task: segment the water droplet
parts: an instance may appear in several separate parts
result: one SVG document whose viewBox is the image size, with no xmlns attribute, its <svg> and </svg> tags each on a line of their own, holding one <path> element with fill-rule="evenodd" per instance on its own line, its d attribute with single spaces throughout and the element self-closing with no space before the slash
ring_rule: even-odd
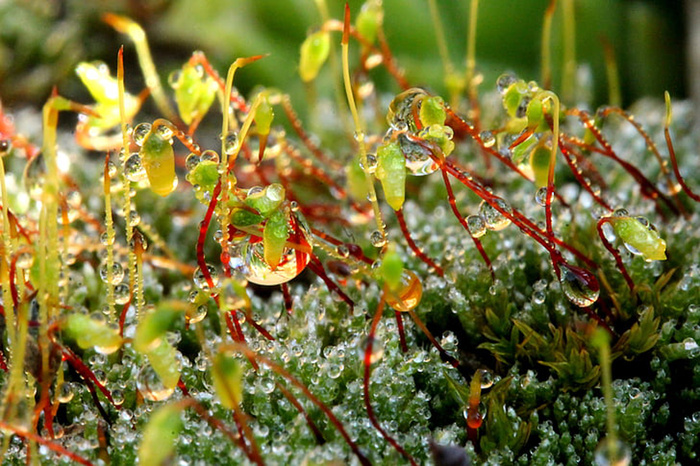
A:
<svg viewBox="0 0 700 466">
<path fill-rule="evenodd" d="M 437 163 L 432 158 L 430 149 L 410 139 L 404 134 L 400 134 L 398 138 L 399 144 L 406 161 L 406 167 L 413 176 L 424 176 L 435 172 L 439 167 Z"/>
<path fill-rule="evenodd" d="M 113 401 L 115 405 L 120 406 L 123 404 L 124 400 L 124 395 L 123 391 L 119 389 L 114 389 L 111 393 Z"/>
<path fill-rule="evenodd" d="M 175 70 L 169 74 L 167 79 L 169 84 L 173 89 L 177 89 L 178 88 L 180 84 L 180 80 L 182 76 L 182 70 L 180 69 L 176 69 L 178 70 Z"/>
<path fill-rule="evenodd" d="M 94 371 L 93 370 L 93 374 L 98 383 L 105 385 L 107 381 L 107 377 L 105 372 L 103 370 L 99 369 Z"/>
<path fill-rule="evenodd" d="M 377 171 L 376 170 L 378 164 L 378 160 L 375 154 L 366 154 L 366 165 L 362 163 L 362 160 L 360 163 L 360 167 L 366 170 L 368 173 L 373 174 Z"/>
<path fill-rule="evenodd" d="M 108 246 L 115 243 L 115 236 L 112 234 L 111 236 L 108 232 L 104 231 L 100 236 L 100 243 L 105 246 Z"/>
<path fill-rule="evenodd" d="M 74 385 L 70 382 L 63 382 L 58 388 L 56 394 L 57 400 L 61 403 L 69 403 L 73 399 L 75 391 Z"/>
<path fill-rule="evenodd" d="M 225 135 L 224 146 L 224 152 L 229 156 L 234 154 L 238 149 L 239 144 L 238 139 L 238 133 L 232 131 Z"/>
<path fill-rule="evenodd" d="M 498 231 L 503 229 L 510 225 L 511 221 L 504 215 L 500 212 L 503 211 L 509 213 L 511 212 L 511 207 L 506 201 L 500 198 L 494 198 L 493 201 L 501 211 L 498 210 L 490 204 L 483 200 L 479 209 L 480 215 L 484 218 L 487 228 L 494 231 Z"/>
<path fill-rule="evenodd" d="M 482 131 L 479 136 L 482 141 L 484 147 L 488 148 L 493 147 L 496 141 L 496 139 L 494 135 L 491 131 Z"/>
<path fill-rule="evenodd" d="M 141 157 L 138 153 L 134 152 L 129 157 L 126 161 L 125 166 L 124 172 L 127 179 L 132 182 L 137 183 L 146 179 L 147 177 L 147 173 L 145 168 L 142 163 Z"/>
<path fill-rule="evenodd" d="M 562 290 L 570 302 L 580 307 L 587 307 L 591 305 L 598 299 L 600 287 L 597 280 L 593 274 L 587 270 L 564 263 L 559 264 L 560 270 L 560 282 Z"/>
<path fill-rule="evenodd" d="M 143 143 L 145 138 L 151 130 L 151 123 L 141 123 L 136 126 L 132 132 L 132 136 L 134 143 L 140 147 Z"/>
<path fill-rule="evenodd" d="M 496 82 L 497 89 L 500 94 L 504 94 L 511 85 L 517 82 L 517 78 L 513 75 L 508 73 L 503 73 L 505 74 L 500 75 Z"/>
<path fill-rule="evenodd" d="M 244 261 L 241 268 L 248 281 L 261 285 L 275 285 L 287 282 L 299 275 L 309 262 L 311 258 L 309 254 L 301 250 L 296 250 L 292 248 L 285 248 L 280 261 L 273 270 L 265 260 L 263 243 L 259 241 L 252 241 L 248 236 L 240 248 L 240 256 Z M 290 236 L 290 241 L 301 245 L 310 243 L 310 237 L 308 231 L 298 222 L 297 232 Z M 231 253 L 231 262 L 235 256 Z M 296 235 L 298 240 L 292 238 Z"/>
<path fill-rule="evenodd" d="M 370 240 L 371 244 L 375 247 L 380 248 L 385 246 L 387 242 L 386 235 L 382 233 L 382 232 L 378 230 L 374 230 L 371 234 L 370 236 Z"/>
<path fill-rule="evenodd" d="M 493 385 L 494 381 L 493 373 L 488 370 L 483 369 L 479 369 L 480 375 L 481 389 L 484 390 L 489 388 Z"/>
<path fill-rule="evenodd" d="M 201 153 L 201 161 L 206 161 L 216 163 L 218 164 L 220 161 L 219 154 L 213 150 L 207 150 Z"/>
<path fill-rule="evenodd" d="M 594 461 L 597 466 L 626 466 L 630 464 L 631 460 L 631 451 L 628 445 L 617 438 L 613 445 L 609 437 L 605 437 L 598 445 L 594 453 Z"/>
<path fill-rule="evenodd" d="M 548 187 L 544 186 L 538 189 L 535 195 L 535 200 L 540 206 L 544 207 L 546 206 L 547 192 L 547 188 Z"/>
<path fill-rule="evenodd" d="M 394 309 L 401 312 L 406 312 L 417 307 L 421 299 L 423 290 L 421 281 L 415 273 L 409 270 L 404 270 L 401 279 L 401 287 L 396 293 L 387 293 L 386 300 L 387 304 Z"/>
<path fill-rule="evenodd" d="M 200 322 L 206 317 L 208 310 L 207 305 L 202 305 L 198 306 L 189 306 L 185 315 L 187 323 L 191 324 L 195 324 Z"/>
<path fill-rule="evenodd" d="M 174 388 L 168 388 L 164 386 L 160 378 L 150 364 L 146 364 L 140 371 L 137 377 L 137 388 L 144 398 L 151 401 L 162 401 L 170 397 L 174 391 Z"/>
<path fill-rule="evenodd" d="M 119 262 L 114 262 L 112 265 L 112 273 L 111 282 L 109 282 L 108 270 L 108 266 L 106 260 L 101 266 L 99 271 L 100 277 L 103 282 L 114 285 L 119 284 L 123 279 L 125 274 L 124 270 L 122 266 Z"/>
<path fill-rule="evenodd" d="M 173 136 L 173 132 L 172 128 L 168 125 L 164 124 L 161 124 L 156 127 L 156 132 L 160 138 L 166 141 L 170 141 L 170 143 L 172 143 L 171 139 Z"/>
<path fill-rule="evenodd" d="M 487 233 L 486 222 L 482 215 L 469 215 L 466 219 L 467 225 L 470 233 L 474 238 L 478 238 L 482 236 Z"/>
<path fill-rule="evenodd" d="M 629 212 L 625 209 L 624 208 L 621 208 L 617 209 L 613 212 L 613 216 L 618 217 L 627 217 L 629 216 Z"/>
<path fill-rule="evenodd" d="M 539 290 L 535 290 L 532 295 L 532 299 L 533 303 L 538 304 L 542 304 L 544 303 L 546 299 L 546 295 L 543 291 Z"/>
<path fill-rule="evenodd" d="M 115 303 L 121 305 L 125 304 L 129 301 L 130 295 L 129 285 L 125 283 L 121 283 L 116 285 L 114 289 L 114 295 Z"/>
<path fill-rule="evenodd" d="M 193 273 L 193 281 L 195 286 L 201 290 L 205 291 L 209 291 L 210 287 L 205 275 L 203 271 L 198 266 Z M 207 264 L 206 266 L 212 281 L 213 286 L 215 289 L 218 285 L 218 274 L 215 267 L 213 265 Z"/>
<path fill-rule="evenodd" d="M 136 226 L 141 222 L 141 218 L 138 212 L 134 210 L 132 210 L 129 214 L 129 223 L 132 227 Z"/>
<path fill-rule="evenodd" d="M 201 160 L 200 156 L 194 153 L 190 153 L 187 157 L 185 162 L 187 171 L 191 171 L 197 167 Z"/>
<path fill-rule="evenodd" d="M 336 251 L 337 255 L 342 258 L 348 258 L 349 256 L 349 249 L 344 245 L 341 245 L 337 246 Z"/>
<path fill-rule="evenodd" d="M 44 188 L 46 173 L 46 167 L 43 153 L 40 152 L 29 161 L 25 167 L 23 177 L 25 186 L 30 196 L 31 197 L 36 200 L 41 200 L 44 193 Z"/>
</svg>

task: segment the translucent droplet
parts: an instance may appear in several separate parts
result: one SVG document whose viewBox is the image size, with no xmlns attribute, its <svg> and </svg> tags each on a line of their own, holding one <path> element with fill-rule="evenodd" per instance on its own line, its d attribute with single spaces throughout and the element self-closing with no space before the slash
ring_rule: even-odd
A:
<svg viewBox="0 0 700 466">
<path fill-rule="evenodd" d="M 377 171 L 376 170 L 378 164 L 378 160 L 375 154 L 366 154 L 366 165 L 362 163 L 362 160 L 360 163 L 360 167 L 367 171 L 368 173 L 373 174 Z"/>
<path fill-rule="evenodd" d="M 510 86 L 516 82 L 517 78 L 513 75 L 508 73 L 503 73 L 505 74 L 500 75 L 496 83 L 497 89 L 499 93 L 504 94 Z"/>
<path fill-rule="evenodd" d="M 100 243 L 105 246 L 108 246 L 115 243 L 115 236 L 112 234 L 111 236 L 108 232 L 104 231 L 100 236 Z"/>
<path fill-rule="evenodd" d="M 174 388 L 168 388 L 164 386 L 160 378 L 149 363 L 142 368 L 137 377 L 137 388 L 143 397 L 144 398 L 151 401 L 162 401 L 170 397 L 174 391 Z"/>
<path fill-rule="evenodd" d="M 404 270 L 401 279 L 401 287 L 397 292 L 391 293 L 387 293 L 386 301 L 389 306 L 398 311 L 402 312 L 406 312 L 417 307 L 421 299 L 423 291 L 421 281 L 415 273 L 409 270 Z"/>
<path fill-rule="evenodd" d="M 163 140 L 168 141 L 173 137 L 173 131 L 170 126 L 163 124 L 161 124 L 156 127 L 156 132 Z"/>
<path fill-rule="evenodd" d="M 406 167 L 413 176 L 422 176 L 430 174 L 436 171 L 440 167 L 433 159 L 429 148 L 409 139 L 405 134 L 401 134 L 398 138 L 401 150 L 404 155 L 406 162 Z"/>
<path fill-rule="evenodd" d="M 580 307 L 587 307 L 591 305 L 598 299 L 600 287 L 597 280 L 594 275 L 587 270 L 564 263 L 559 264 L 560 270 L 560 282 L 562 290 L 570 302 Z"/>
<path fill-rule="evenodd" d="M 485 201 L 481 202 L 479 211 L 481 216 L 484 218 L 487 228 L 494 231 L 498 231 L 507 227 L 512 222 L 508 218 L 490 204 Z M 506 201 L 500 198 L 495 198 L 494 203 L 503 211 L 509 213 L 511 212 L 511 207 Z"/>
<path fill-rule="evenodd" d="M 178 69 L 176 70 L 175 70 L 169 74 L 167 79 L 169 84 L 173 89 L 177 89 L 178 88 L 180 84 L 180 80 L 182 76 L 182 70 Z"/>
<path fill-rule="evenodd" d="M 496 141 L 496 139 L 494 135 L 491 131 L 482 131 L 479 136 L 482 141 L 483 145 L 488 148 L 493 147 Z"/>
<path fill-rule="evenodd" d="M 195 324 L 200 322 L 207 316 L 208 309 L 206 305 L 202 305 L 198 306 L 192 306 L 188 307 L 185 317 L 188 324 Z"/>
<path fill-rule="evenodd" d="M 201 153 L 201 161 L 207 161 L 215 163 L 220 163 L 219 154 L 213 150 L 207 150 Z"/>
<path fill-rule="evenodd" d="M 540 290 L 535 290 L 532 295 L 532 299 L 533 303 L 538 304 L 542 304 L 545 302 L 546 298 L 546 293 Z"/>
<path fill-rule="evenodd" d="M 478 238 L 486 234 L 487 231 L 486 222 L 482 215 L 469 215 L 466 219 L 467 225 L 470 233 L 474 238 Z"/>
<path fill-rule="evenodd" d="M 151 130 L 151 123 L 141 123 L 136 126 L 132 132 L 132 136 L 134 143 L 140 147 L 143 143 L 145 138 Z"/>
<path fill-rule="evenodd" d="M 129 213 L 129 224 L 133 227 L 137 226 L 141 221 L 141 219 L 140 215 L 137 211 L 133 210 Z"/>
<path fill-rule="evenodd" d="M 224 151 L 228 156 L 233 155 L 237 151 L 239 143 L 238 140 L 238 133 L 232 131 L 225 135 L 224 146 Z"/>
<path fill-rule="evenodd" d="M 187 170 L 191 171 L 197 167 L 201 160 L 200 156 L 194 153 L 190 153 L 187 157 L 185 162 Z"/>
<path fill-rule="evenodd" d="M 540 206 L 544 207 L 546 206 L 547 192 L 547 188 L 548 187 L 544 186 L 538 189 L 535 195 L 535 200 Z"/>
<path fill-rule="evenodd" d="M 61 403 L 68 403 L 74 398 L 75 389 L 72 383 L 68 382 L 64 382 L 57 388 L 56 395 L 57 400 Z"/>
<path fill-rule="evenodd" d="M 101 369 L 93 370 L 93 374 L 98 383 L 102 384 L 100 385 L 105 385 L 107 381 L 107 377 L 105 372 Z"/>
<path fill-rule="evenodd" d="M 336 249 L 336 252 L 340 258 L 345 258 L 349 257 L 349 249 L 344 245 L 338 245 Z"/>
<path fill-rule="evenodd" d="M 114 295 L 115 303 L 121 305 L 126 304 L 130 298 L 130 294 L 129 285 L 125 283 L 121 283 L 116 285 L 114 289 Z"/>
<path fill-rule="evenodd" d="M 628 445 L 617 438 L 614 444 L 612 444 L 609 437 L 605 437 L 598 445 L 594 453 L 594 459 L 596 466 L 626 466 L 630 464 L 631 460 L 631 451 Z"/>
<path fill-rule="evenodd" d="M 107 170 L 109 178 L 113 178 L 117 175 L 118 171 L 116 164 L 112 161 L 110 160 L 107 165 Z"/>
<path fill-rule="evenodd" d="M 114 389 L 111 393 L 113 401 L 115 405 L 120 406 L 123 404 L 124 400 L 124 395 L 123 391 L 119 389 Z"/>
<path fill-rule="evenodd" d="M 198 266 L 193 273 L 193 281 L 195 286 L 201 290 L 205 291 L 209 291 L 210 287 L 206 277 L 203 271 Z M 209 273 L 214 288 L 218 287 L 218 274 L 215 267 L 213 265 L 207 264 L 207 269 Z"/>
<path fill-rule="evenodd" d="M 622 208 L 618 208 L 613 212 L 613 216 L 618 217 L 629 217 L 629 213 L 626 209 Z"/>
<path fill-rule="evenodd" d="M 141 157 L 138 153 L 134 152 L 128 158 L 125 163 L 124 173 L 127 179 L 132 182 L 137 183 L 147 178 L 147 173 L 145 168 L 142 163 Z"/>
<path fill-rule="evenodd" d="M 122 266 L 119 262 L 114 262 L 112 265 L 112 273 L 111 282 L 109 282 L 108 266 L 106 260 L 100 268 L 99 273 L 101 278 L 103 282 L 114 285 L 119 284 L 123 279 L 125 274 L 124 270 Z"/>
<path fill-rule="evenodd" d="M 382 232 L 378 230 L 374 230 L 371 234 L 370 236 L 370 240 L 371 244 L 375 247 L 380 248 L 385 246 L 387 242 L 386 235 L 382 233 Z"/>
<path fill-rule="evenodd" d="M 488 370 L 483 369 L 479 369 L 480 373 L 480 375 L 481 389 L 484 390 L 489 388 L 493 385 L 494 381 L 494 378 L 492 372 Z"/>
<path fill-rule="evenodd" d="M 248 281 L 262 285 L 275 285 L 287 282 L 299 275 L 310 261 L 311 257 L 307 252 L 290 248 L 285 248 L 280 261 L 274 269 L 264 260 L 264 248 L 262 242 L 255 242 L 248 238 L 240 248 L 240 256 L 244 262 L 242 269 Z M 290 241 L 301 245 L 310 244 L 310 235 L 306 229 L 297 221 L 297 231 L 290 234 Z M 232 253 L 231 258 L 232 262 L 234 257 Z"/>
</svg>

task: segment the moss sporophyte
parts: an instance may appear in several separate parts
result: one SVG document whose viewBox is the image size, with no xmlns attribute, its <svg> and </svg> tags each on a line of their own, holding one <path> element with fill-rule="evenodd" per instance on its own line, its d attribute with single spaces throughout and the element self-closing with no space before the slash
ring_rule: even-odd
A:
<svg viewBox="0 0 700 466">
<path fill-rule="evenodd" d="M 108 13 L 103 20 L 132 41 L 147 88 L 135 95 L 125 89 L 124 47 L 117 54 L 115 78 L 106 63 L 80 63 L 75 71 L 95 102 L 78 104 L 53 92 L 40 115 L 13 118 L 9 109 L 0 108 L 2 344 L 0 354 L 2 459 L 9 463 L 164 464 L 175 460 L 253 464 L 426 464 L 684 464 L 695 461 L 700 447 L 700 274 L 696 179 L 685 179 L 699 148 L 691 132 L 692 109 L 684 102 L 640 103 L 634 112 L 607 105 L 592 112 L 571 97 L 586 83 L 577 82 L 573 29 L 566 26 L 562 97 L 553 91 L 549 56 L 554 12 L 561 8 L 564 24 L 574 25 L 573 1 L 551 2 L 543 12 L 541 84 L 504 73 L 492 86 L 483 82 L 475 56 L 478 0 L 472 0 L 464 68 L 451 62 L 436 2 L 429 1 L 448 96 L 412 85 L 391 51 L 381 0 L 368 0 L 354 16 L 346 4 L 342 21 L 331 18 L 324 0 L 318 1 L 322 22 L 301 45 L 298 72 L 311 97 L 318 81 L 331 80 L 336 94 L 311 109 L 317 121 L 307 128 L 284 90 L 261 86 L 245 97 L 232 85 L 236 74 L 272 55 L 236 59 L 224 79 L 201 51 L 168 76 L 171 93 L 164 88 L 143 28 L 129 18 Z M 79 113 L 74 144 L 59 127 L 59 112 Z M 41 146 L 32 131 L 32 118 L 41 120 Z M 148 115 L 152 98 L 158 115 Z"/>
</svg>

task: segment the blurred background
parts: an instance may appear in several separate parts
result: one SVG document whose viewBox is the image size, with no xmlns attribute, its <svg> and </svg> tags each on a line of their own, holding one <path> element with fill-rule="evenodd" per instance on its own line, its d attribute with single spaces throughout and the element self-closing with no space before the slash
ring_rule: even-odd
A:
<svg viewBox="0 0 700 466">
<path fill-rule="evenodd" d="M 157 67 L 164 81 L 169 72 L 181 66 L 194 50 L 203 50 L 222 74 L 236 57 L 264 54 L 271 55 L 237 74 L 236 84 L 244 94 L 257 84 L 280 87 L 296 96 L 303 96 L 303 86 L 298 76 L 299 47 L 307 34 L 322 25 L 315 0 L 210 0 L 203 3 L 183 0 L 0 0 L 0 97 L 4 105 L 15 107 L 25 104 L 41 105 L 55 84 L 62 94 L 79 101 L 90 101 L 72 70 L 80 60 L 104 60 L 114 71 L 117 51 L 122 43 L 126 45 L 127 86 L 135 94 L 143 85 L 132 44 L 101 21 L 101 14 L 108 11 L 127 15 L 141 23 L 147 32 Z M 576 0 L 576 57 L 579 64 L 588 64 L 591 102 L 594 106 L 608 101 L 603 42 L 609 42 L 618 64 L 624 106 L 645 95 L 660 98 L 667 89 L 675 99 L 689 97 L 695 84 L 688 76 L 698 76 L 688 58 L 697 48 L 687 46 L 692 16 L 700 16 L 697 0 L 644 1 L 640 0 Z M 481 89 L 493 89 L 497 75 L 509 70 L 526 79 L 540 80 L 540 45 L 543 14 L 550 0 L 489 0 L 480 2 L 477 41 L 477 70 L 485 75 Z M 443 72 L 427 0 L 384 0 L 386 38 L 411 83 L 426 86 L 435 92 L 444 93 Z M 458 69 L 464 70 L 469 1 L 437 0 L 441 20 L 445 29 L 450 55 Z M 561 5 L 557 6 L 553 22 L 553 87 L 556 92 L 560 86 L 562 28 Z M 341 19 L 344 0 L 327 0 L 331 17 Z M 395 93 L 397 87 L 382 73 L 376 76 L 378 84 Z M 354 16 L 359 12 L 363 0 L 349 1 Z"/>
</svg>

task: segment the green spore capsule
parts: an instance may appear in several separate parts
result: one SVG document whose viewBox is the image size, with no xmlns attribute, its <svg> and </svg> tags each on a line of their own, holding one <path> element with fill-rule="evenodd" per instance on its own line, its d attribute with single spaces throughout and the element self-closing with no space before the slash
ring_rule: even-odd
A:
<svg viewBox="0 0 700 466">
<path fill-rule="evenodd" d="M 161 196 L 166 196 L 172 192 L 177 186 L 177 177 L 175 171 L 175 167 L 174 152 L 172 146 L 172 140 L 164 138 L 159 131 L 152 129 L 143 137 L 141 148 L 139 152 L 142 162 L 147 174 L 151 189 L 157 194 Z"/>
<path fill-rule="evenodd" d="M 313 81 L 317 76 L 321 68 L 329 56 L 330 48 L 330 33 L 323 31 L 319 31 L 308 36 L 302 44 L 301 49 L 299 71 L 302 81 L 307 82 Z"/>
<path fill-rule="evenodd" d="M 406 165 L 406 160 L 398 143 L 394 141 L 384 145 L 380 146 L 377 152 L 377 166 L 375 175 L 382 185 L 387 202 L 393 209 L 397 211 L 401 209 L 405 199 Z"/>
<path fill-rule="evenodd" d="M 616 235 L 622 240 L 626 248 L 632 253 L 636 255 L 642 255 L 646 261 L 666 259 L 665 251 L 667 242 L 659 237 L 658 233 L 645 218 L 641 217 L 637 218 L 627 217 L 611 217 L 610 220 Z"/>
</svg>

